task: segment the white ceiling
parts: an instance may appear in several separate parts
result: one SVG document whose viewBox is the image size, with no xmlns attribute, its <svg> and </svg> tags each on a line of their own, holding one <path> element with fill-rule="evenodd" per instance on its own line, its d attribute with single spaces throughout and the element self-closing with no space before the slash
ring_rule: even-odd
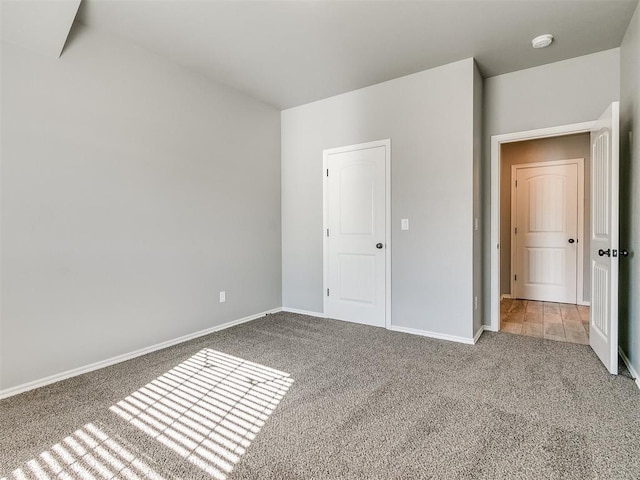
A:
<svg viewBox="0 0 640 480">
<path fill-rule="evenodd" d="M 175 62 L 279 108 L 287 108 L 473 56 L 486 77 L 618 47 L 639 0 L 527 0 L 351 1 L 129 0 L 83 0 L 77 17 L 82 23 L 126 38 Z M 546 50 L 533 50 L 530 45 L 532 37 L 544 33 L 553 33 L 557 40 Z"/>
<path fill-rule="evenodd" d="M 1 26 L 2 40 L 43 54 L 57 59 L 62 51 L 80 4 L 80 0 L 57 0 L 53 1 L 41 0 L 0 0 L 1 15 Z"/>
</svg>

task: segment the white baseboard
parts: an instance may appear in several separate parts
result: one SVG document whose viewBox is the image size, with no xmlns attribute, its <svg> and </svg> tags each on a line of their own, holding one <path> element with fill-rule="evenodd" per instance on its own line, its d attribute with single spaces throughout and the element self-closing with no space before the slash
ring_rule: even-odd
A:
<svg viewBox="0 0 640 480">
<path fill-rule="evenodd" d="M 640 377 L 632 365 L 630 361 L 620 346 L 619 348 L 619 352 L 620 356 L 631 374 L 633 377 L 637 386 L 640 390 Z"/>
<path fill-rule="evenodd" d="M 323 313 L 304 310 L 285 307 L 281 307 L 281 311 L 290 313 L 294 313 L 309 316 L 321 318 L 327 318 L 327 316 Z"/>
<path fill-rule="evenodd" d="M 500 298 L 500 300 L 505 299 L 510 299 L 512 298 L 511 294 L 502 294 Z"/>
<path fill-rule="evenodd" d="M 497 332 L 499 331 L 499 329 L 495 329 L 492 325 L 489 325 L 483 324 L 483 327 L 484 331 Z"/>
<path fill-rule="evenodd" d="M 590 307 L 590 301 L 579 301 L 578 300 L 577 305 Z"/>
<path fill-rule="evenodd" d="M 469 338 L 456 336 L 434 332 L 427 331 L 405 327 L 392 325 L 389 328 L 389 330 L 399 332 L 422 336 L 437 339 L 450 341 L 467 344 L 474 344 L 475 342 L 474 338 Z"/>
<path fill-rule="evenodd" d="M 40 379 L 6 389 L 0 391 L 0 399 L 2 399 L 57 382 L 66 379 L 103 368 L 184 342 L 219 331 L 244 323 L 248 322 L 272 313 L 276 313 L 282 310 L 281 308 L 276 308 L 222 324 L 179 337 L 147 347 L 128 353 L 120 355 L 104 360 L 56 374 Z"/>
<path fill-rule="evenodd" d="M 485 325 L 481 325 L 479 330 L 478 331 L 475 335 L 473 339 L 473 343 L 476 344 L 479 339 L 484 331 L 485 331 L 486 327 Z"/>
</svg>

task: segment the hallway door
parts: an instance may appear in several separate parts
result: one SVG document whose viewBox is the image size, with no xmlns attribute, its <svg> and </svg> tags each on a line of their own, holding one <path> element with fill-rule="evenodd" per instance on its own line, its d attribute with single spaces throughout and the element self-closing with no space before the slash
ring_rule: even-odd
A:
<svg viewBox="0 0 640 480">
<path fill-rule="evenodd" d="M 577 248 L 579 240 L 578 235 L 578 171 L 579 165 L 575 159 L 565 162 L 554 162 L 547 165 L 514 165 L 514 193 L 513 191 L 515 217 L 513 222 L 514 268 L 512 283 L 516 298 L 543 301 L 575 304 L 577 299 Z"/>
</svg>

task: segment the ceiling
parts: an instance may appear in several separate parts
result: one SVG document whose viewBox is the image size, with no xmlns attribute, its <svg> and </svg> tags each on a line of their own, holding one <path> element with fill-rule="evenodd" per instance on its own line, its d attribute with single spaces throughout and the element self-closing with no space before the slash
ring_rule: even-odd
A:
<svg viewBox="0 0 640 480">
<path fill-rule="evenodd" d="M 281 109 L 303 104 L 469 57 L 475 57 L 484 76 L 492 76 L 617 47 L 621 41 L 639 0 L 509 0 L 351 1 L 129 0 L 82 0 L 77 20 L 87 25 L 128 39 L 166 58 Z M 530 40 L 543 33 L 554 33 L 555 40 L 551 47 L 541 50 L 531 49 Z"/>
<path fill-rule="evenodd" d="M 1 25 L 0 29 L 2 40 L 43 54 L 52 58 L 58 58 L 62 51 L 80 4 L 80 0 L 35 1 L 13 0 L 0 0 L 1 18 Z"/>
</svg>

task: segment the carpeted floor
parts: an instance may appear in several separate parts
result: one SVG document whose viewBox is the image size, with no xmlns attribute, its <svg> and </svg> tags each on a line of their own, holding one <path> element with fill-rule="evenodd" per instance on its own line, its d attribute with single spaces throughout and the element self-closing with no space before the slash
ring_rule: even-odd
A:
<svg viewBox="0 0 640 480">
<path fill-rule="evenodd" d="M 174 347 L 14 397 L 0 402 L 0 478 L 164 478 L 295 479 L 299 478 L 426 479 L 640 479 L 640 392 L 630 377 L 609 375 L 588 346 L 500 333 L 485 333 L 475 346 L 440 341 L 343 322 L 279 313 Z"/>
</svg>

